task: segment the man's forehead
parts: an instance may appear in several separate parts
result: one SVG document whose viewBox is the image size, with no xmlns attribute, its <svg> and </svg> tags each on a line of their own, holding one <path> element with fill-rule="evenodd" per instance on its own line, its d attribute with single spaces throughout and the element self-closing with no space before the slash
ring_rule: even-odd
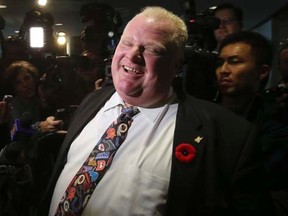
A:
<svg viewBox="0 0 288 216">
<path fill-rule="evenodd" d="M 227 55 L 234 55 L 239 53 L 252 54 L 252 49 L 251 45 L 243 42 L 238 42 L 234 43 L 228 44 L 223 47 L 220 52 L 220 55 L 225 53 Z"/>
<path fill-rule="evenodd" d="M 234 11 L 231 9 L 227 9 L 229 8 L 225 9 L 227 8 L 223 9 L 220 10 L 215 12 L 215 16 L 218 17 L 224 17 L 225 15 L 225 19 L 227 17 L 233 17 L 234 15 Z"/>
</svg>

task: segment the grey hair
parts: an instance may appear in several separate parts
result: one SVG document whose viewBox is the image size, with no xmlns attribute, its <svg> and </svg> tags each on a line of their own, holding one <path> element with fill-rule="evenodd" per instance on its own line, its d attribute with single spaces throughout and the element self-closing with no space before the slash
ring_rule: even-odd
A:
<svg viewBox="0 0 288 216">
<path fill-rule="evenodd" d="M 143 8 L 140 13 L 139 13 L 135 16 L 142 15 L 146 17 L 150 17 L 156 19 L 160 22 L 170 22 L 172 23 L 175 30 L 173 30 L 169 36 L 171 41 L 175 42 L 179 47 L 184 47 L 188 38 L 188 34 L 187 27 L 184 21 L 178 16 L 172 12 L 167 10 L 164 8 L 157 6 L 148 6 L 144 8 Z"/>
</svg>

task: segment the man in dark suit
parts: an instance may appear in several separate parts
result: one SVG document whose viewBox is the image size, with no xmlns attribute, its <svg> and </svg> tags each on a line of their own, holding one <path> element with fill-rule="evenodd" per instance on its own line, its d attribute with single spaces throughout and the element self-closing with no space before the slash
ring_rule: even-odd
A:
<svg viewBox="0 0 288 216">
<path fill-rule="evenodd" d="M 74 210 L 85 206 L 82 215 L 199 215 L 273 215 L 270 199 L 266 190 L 260 154 L 255 139 L 255 131 L 249 123 L 217 105 L 190 97 L 182 93 L 180 89 L 172 89 L 172 82 L 183 59 L 183 50 L 188 37 L 185 23 L 176 15 L 160 7 L 147 7 L 127 24 L 114 55 L 111 69 L 115 88 L 107 87 L 94 92 L 84 99 L 74 117 L 60 152 L 38 215 L 47 215 L 49 209 L 49 215 L 74 215 Z M 116 153 L 110 167 L 91 195 L 84 197 L 79 196 L 80 190 L 74 189 L 71 194 L 66 189 L 107 127 L 121 113 L 121 107 L 136 106 L 141 111 L 134 117 L 126 138 Z M 87 172 L 71 185 L 74 186 L 86 181 Z M 76 199 L 75 203 L 66 202 L 62 200 Z M 104 153 L 106 147 L 102 145 Z M 95 170 L 102 167 L 95 166 Z M 81 190 L 87 190 L 83 186 Z"/>
<path fill-rule="evenodd" d="M 245 119 L 251 122 L 259 128 L 259 136 L 261 140 L 261 144 L 265 158 L 265 166 L 271 194 L 278 212 L 288 212 L 288 199 L 282 194 L 287 194 L 288 172 L 287 162 L 288 150 L 287 152 L 288 132 L 287 107 L 285 107 L 285 91 L 279 88 L 264 89 L 268 81 L 271 67 L 273 54 L 270 42 L 262 35 L 258 33 L 250 31 L 242 31 L 237 33 L 231 34 L 224 39 L 219 48 L 219 55 L 218 66 L 216 70 L 219 91 L 215 101 L 219 104 Z M 280 213 L 276 215 L 284 215 Z"/>
</svg>

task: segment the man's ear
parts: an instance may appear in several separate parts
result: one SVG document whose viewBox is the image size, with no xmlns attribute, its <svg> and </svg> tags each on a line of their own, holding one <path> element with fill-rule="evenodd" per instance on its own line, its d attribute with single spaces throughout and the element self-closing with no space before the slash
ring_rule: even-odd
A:
<svg viewBox="0 0 288 216">
<path fill-rule="evenodd" d="M 260 80 L 263 80 L 268 79 L 270 72 L 271 67 L 268 65 L 263 65 L 262 67 L 261 65 L 260 73 L 260 77 L 259 75 Z"/>
</svg>

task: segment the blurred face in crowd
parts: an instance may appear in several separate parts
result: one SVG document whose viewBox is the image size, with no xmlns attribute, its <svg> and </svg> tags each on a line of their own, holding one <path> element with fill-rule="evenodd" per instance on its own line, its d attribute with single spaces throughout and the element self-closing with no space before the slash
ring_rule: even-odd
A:
<svg viewBox="0 0 288 216">
<path fill-rule="evenodd" d="M 281 51 L 279 58 L 279 70 L 281 74 L 282 80 L 283 81 L 287 83 L 288 83 L 288 49 L 285 49 Z"/>
<path fill-rule="evenodd" d="M 104 59 L 99 57 L 99 56 L 92 52 L 85 50 L 81 55 L 85 59 L 77 69 L 77 74 L 79 77 L 87 82 L 93 82 L 100 78 L 102 78 L 105 70 L 105 64 Z"/>
<path fill-rule="evenodd" d="M 169 37 L 174 28 L 169 22 L 164 21 L 160 22 L 152 18 L 148 18 L 142 15 L 138 15 L 129 22 L 124 31 L 113 58 L 112 63 L 112 74 L 115 87 L 122 99 L 129 104 L 145 107 L 151 107 L 156 105 L 167 98 L 170 87 L 180 60 L 179 49 L 176 45 Z"/>
<path fill-rule="evenodd" d="M 260 67 L 256 65 L 255 59 L 251 51 L 251 46 L 245 43 L 241 42 L 237 42 L 223 47 L 219 54 L 219 62 L 218 66 L 216 70 L 216 74 L 219 88 L 219 90 L 223 96 L 231 96 L 251 94 L 255 93 L 258 89 L 259 85 L 261 79 L 264 79 L 268 75 L 264 69 L 264 67 Z"/>
<path fill-rule="evenodd" d="M 214 30 L 214 34 L 215 38 L 218 43 L 222 41 L 227 35 L 241 31 L 242 29 L 240 24 L 234 15 L 233 10 L 229 9 L 222 9 L 218 11 L 216 11 L 215 16 L 216 17 L 219 19 L 220 19 L 220 25 L 218 29 Z"/>
<path fill-rule="evenodd" d="M 14 88 L 17 95 L 18 96 L 25 98 L 30 98 L 35 96 L 36 90 L 36 85 L 35 80 L 27 71 L 23 70 L 20 70 L 14 82 Z"/>
</svg>

